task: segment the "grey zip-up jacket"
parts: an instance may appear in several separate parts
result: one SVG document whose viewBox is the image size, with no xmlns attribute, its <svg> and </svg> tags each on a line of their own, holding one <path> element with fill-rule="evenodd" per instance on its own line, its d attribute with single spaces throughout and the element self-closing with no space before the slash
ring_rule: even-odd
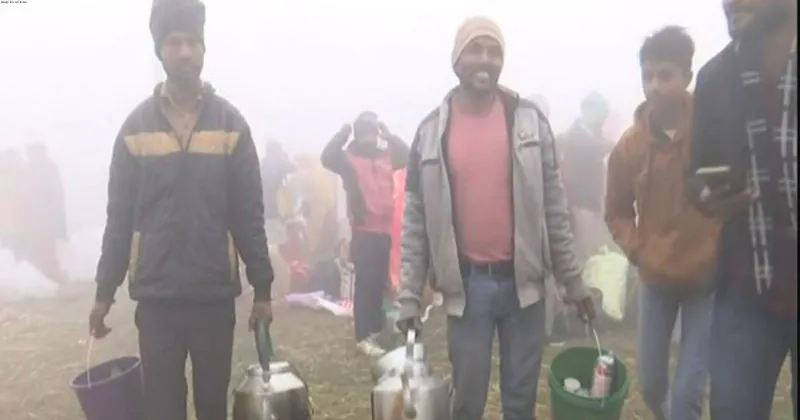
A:
<svg viewBox="0 0 800 420">
<path fill-rule="evenodd" d="M 566 300 L 578 301 L 588 296 L 582 277 L 582 269 L 576 257 L 566 201 L 557 160 L 554 138 L 548 121 L 532 101 L 521 99 L 517 93 L 501 88 L 501 97 L 505 106 L 511 152 L 512 192 L 513 208 L 514 272 L 520 304 L 524 307 L 534 304 L 546 296 L 556 297 L 557 281 L 564 285 Z M 447 138 L 452 90 L 440 106 L 428 115 L 419 126 L 411 148 L 407 170 L 405 203 L 402 228 L 399 302 L 401 306 L 400 320 L 420 316 L 421 298 L 426 281 L 430 278 L 433 289 L 442 294 L 447 315 L 463 316 L 466 300 L 453 221 L 452 194 L 443 139 Z"/>
</svg>

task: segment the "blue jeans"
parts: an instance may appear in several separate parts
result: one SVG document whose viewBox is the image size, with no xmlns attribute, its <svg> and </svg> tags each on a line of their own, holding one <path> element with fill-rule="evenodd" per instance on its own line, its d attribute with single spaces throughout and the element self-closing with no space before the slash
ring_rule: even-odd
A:
<svg viewBox="0 0 800 420">
<path fill-rule="evenodd" d="M 500 386 L 504 420 L 533 420 L 543 349 L 546 341 L 545 326 L 545 305 L 544 300 L 525 308 L 520 308 L 514 279 L 510 277 L 494 276 L 473 273 L 465 279 L 466 307 L 462 317 L 448 317 L 448 344 L 455 392 L 452 418 L 460 420 L 482 420 L 490 381 L 493 342 L 496 331 L 499 338 L 500 360 Z"/>
<path fill-rule="evenodd" d="M 639 290 L 638 354 L 637 365 L 644 400 L 656 420 L 699 420 L 702 414 L 708 370 L 709 337 L 712 317 L 713 295 L 707 291 L 680 291 L 657 287 L 641 283 Z M 669 361 L 672 335 L 679 312 L 681 324 L 678 363 L 671 390 L 669 384 Z"/>
<path fill-rule="evenodd" d="M 797 319 L 782 318 L 768 312 L 763 303 L 753 298 L 747 298 L 728 291 L 717 293 L 712 331 L 712 358 L 710 366 L 711 382 L 711 416 L 713 420 L 758 420 L 770 418 L 776 383 L 787 355 L 791 356 L 792 382 L 792 401 L 794 405 L 794 418 L 797 419 Z"/>
</svg>

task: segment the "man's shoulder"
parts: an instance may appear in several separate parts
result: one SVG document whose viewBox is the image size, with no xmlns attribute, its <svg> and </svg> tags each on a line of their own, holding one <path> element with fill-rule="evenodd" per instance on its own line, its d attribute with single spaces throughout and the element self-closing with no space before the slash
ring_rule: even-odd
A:
<svg viewBox="0 0 800 420">
<path fill-rule="evenodd" d="M 644 151 L 652 141 L 651 136 L 640 124 L 633 124 L 625 129 L 621 135 L 618 141 L 612 145 L 610 155 L 614 161 L 625 160 L 630 158 L 641 159 Z"/>
<path fill-rule="evenodd" d="M 438 124 L 439 117 L 441 110 L 442 106 L 440 105 L 429 111 L 422 120 L 419 125 L 418 131 L 424 127 L 429 126 L 433 124 Z"/>
<path fill-rule="evenodd" d="M 713 80 L 717 77 L 726 73 L 733 69 L 732 65 L 735 52 L 735 44 L 731 43 L 713 57 L 705 64 L 701 68 L 698 72 L 697 77 L 697 81 L 698 85 L 708 81 Z"/>
<path fill-rule="evenodd" d="M 420 143 L 426 143 L 434 140 L 439 130 L 440 115 L 442 111 L 442 105 L 440 105 L 428 112 L 418 126 L 411 146 L 412 150 L 418 150 Z"/>
<path fill-rule="evenodd" d="M 245 124 L 246 126 L 247 122 L 246 119 L 237 107 L 230 102 L 230 101 L 216 93 L 214 93 L 210 96 L 210 100 L 214 101 L 220 108 L 224 115 L 225 115 L 229 118 L 232 118 L 236 123 Z"/>
<path fill-rule="evenodd" d="M 158 103 L 156 97 L 153 95 L 149 95 L 138 103 L 128 115 L 124 121 L 121 130 L 122 134 L 127 134 L 133 132 L 146 130 L 146 128 L 156 123 L 153 120 L 157 110 Z"/>
<path fill-rule="evenodd" d="M 534 101 L 522 97 L 518 97 L 517 106 L 516 112 L 526 112 L 531 113 L 536 116 L 537 119 L 542 122 L 547 122 L 549 125 L 549 121 L 547 117 L 538 105 Z"/>
</svg>

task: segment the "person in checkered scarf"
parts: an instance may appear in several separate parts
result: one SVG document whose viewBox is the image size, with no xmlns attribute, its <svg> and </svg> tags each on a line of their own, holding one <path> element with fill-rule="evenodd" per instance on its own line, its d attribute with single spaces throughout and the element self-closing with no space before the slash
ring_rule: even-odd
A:
<svg viewBox="0 0 800 420">
<path fill-rule="evenodd" d="M 752 420 L 769 418 L 777 379 L 788 353 L 791 358 L 792 394 L 795 405 L 797 393 L 797 122 L 797 0 L 724 0 L 724 7 L 732 42 L 699 71 L 695 95 L 694 128 L 689 173 L 695 175 L 700 168 L 726 166 L 728 174 L 715 179 L 694 175 L 691 179 L 693 198 L 701 210 L 724 220 L 719 247 L 711 344 L 711 417 L 716 420 Z"/>
</svg>

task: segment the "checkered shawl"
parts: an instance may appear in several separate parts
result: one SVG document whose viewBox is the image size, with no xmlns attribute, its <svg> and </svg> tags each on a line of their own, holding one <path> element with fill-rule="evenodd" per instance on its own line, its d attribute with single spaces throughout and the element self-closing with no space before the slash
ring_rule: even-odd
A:
<svg viewBox="0 0 800 420">
<path fill-rule="evenodd" d="M 748 179 L 759 198 L 749 209 L 749 226 L 757 293 L 764 295 L 770 288 L 774 278 L 784 278 L 775 274 L 774 259 L 775 235 L 784 234 L 789 222 L 796 242 L 797 230 L 796 209 L 797 203 L 797 57 L 795 36 L 785 71 L 777 86 L 782 97 L 780 120 L 770 119 L 765 102 L 774 97 L 770 91 L 773 87 L 766 84 L 761 72 L 764 50 L 762 45 L 741 43 L 737 51 L 741 65 L 741 77 L 745 100 L 745 127 L 748 141 L 749 159 Z M 783 266 L 776 269 L 783 270 Z"/>
</svg>

